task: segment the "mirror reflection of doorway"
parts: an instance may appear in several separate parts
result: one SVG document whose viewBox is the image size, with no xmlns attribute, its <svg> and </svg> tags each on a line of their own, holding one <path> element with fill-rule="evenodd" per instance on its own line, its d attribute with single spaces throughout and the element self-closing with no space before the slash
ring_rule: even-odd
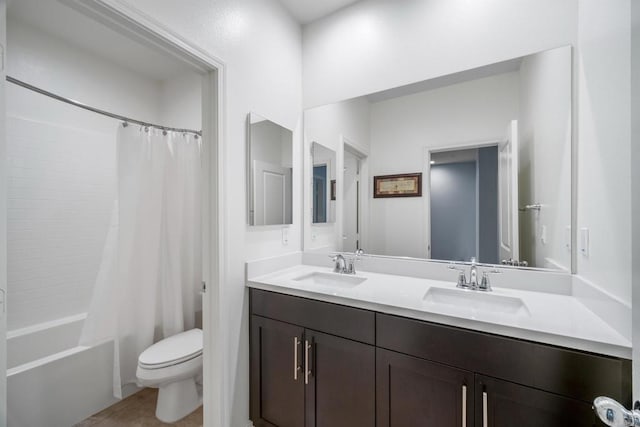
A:
<svg viewBox="0 0 640 427">
<path fill-rule="evenodd" d="M 313 213 L 313 223 L 323 223 L 327 222 L 327 165 L 314 165 L 313 170 L 313 198 L 314 196 L 313 205 L 314 206 Z"/>
<path fill-rule="evenodd" d="M 344 183 L 343 238 L 343 251 L 348 252 L 353 252 L 360 247 L 360 196 L 360 160 L 358 156 L 345 149 L 344 154 Z"/>
<path fill-rule="evenodd" d="M 483 263 L 498 263 L 498 152 L 497 145 L 479 148 L 461 149 L 431 153 L 430 177 L 431 237 L 431 255 L 433 259 L 469 261 L 472 257 Z"/>
</svg>

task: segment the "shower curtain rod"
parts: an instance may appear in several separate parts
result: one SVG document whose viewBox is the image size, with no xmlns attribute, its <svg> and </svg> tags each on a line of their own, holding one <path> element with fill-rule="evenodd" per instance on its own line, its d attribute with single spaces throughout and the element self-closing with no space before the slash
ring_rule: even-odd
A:
<svg viewBox="0 0 640 427">
<path fill-rule="evenodd" d="M 74 100 L 60 96 L 22 81 L 11 76 L 7 75 L 5 79 L 9 82 L 41 94 L 77 107 L 99 114 L 123 121 L 123 122 L 136 124 L 147 127 L 151 127 L 164 130 L 185 133 L 191 133 L 199 136 L 203 135 L 201 131 L 179 128 L 175 128 L 154 124 L 130 118 L 95 108 Z"/>
</svg>

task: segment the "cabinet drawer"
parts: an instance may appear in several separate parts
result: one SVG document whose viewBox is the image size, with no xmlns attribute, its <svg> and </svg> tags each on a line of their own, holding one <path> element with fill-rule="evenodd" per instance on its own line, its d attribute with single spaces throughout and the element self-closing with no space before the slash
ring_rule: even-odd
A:
<svg viewBox="0 0 640 427">
<path fill-rule="evenodd" d="M 513 382 L 589 402 L 599 395 L 608 395 L 629 407 L 631 403 L 631 364 L 629 360 L 589 354 L 572 350 L 425 322 L 382 314 L 377 314 L 376 346 Z"/>
<path fill-rule="evenodd" d="M 252 314 L 278 320 L 322 332 L 370 344 L 375 344 L 375 312 L 335 304 L 317 301 L 266 291 L 250 289 L 250 309 Z"/>
</svg>

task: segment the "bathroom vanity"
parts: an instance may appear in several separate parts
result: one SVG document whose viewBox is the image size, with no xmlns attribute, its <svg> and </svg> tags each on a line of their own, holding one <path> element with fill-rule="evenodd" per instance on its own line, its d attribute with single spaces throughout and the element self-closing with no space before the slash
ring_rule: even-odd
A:
<svg viewBox="0 0 640 427">
<path fill-rule="evenodd" d="M 604 324 L 599 325 L 591 312 L 573 304 L 571 296 L 497 288 L 491 293 L 455 289 L 455 283 L 366 272 L 350 275 L 333 274 L 329 268 L 302 265 L 250 279 L 251 418 L 255 426 L 510 426 L 532 426 L 559 427 L 600 425 L 591 407 L 592 400 L 599 395 L 608 395 L 627 405 L 631 403 L 631 361 L 623 355 L 624 340 L 612 336 Z M 563 346 L 553 340 L 566 334 L 582 339 L 582 344 Z M 544 325 L 545 310 L 557 311 L 555 332 Z M 583 323 L 588 327 L 580 332 L 574 323 Z"/>
</svg>

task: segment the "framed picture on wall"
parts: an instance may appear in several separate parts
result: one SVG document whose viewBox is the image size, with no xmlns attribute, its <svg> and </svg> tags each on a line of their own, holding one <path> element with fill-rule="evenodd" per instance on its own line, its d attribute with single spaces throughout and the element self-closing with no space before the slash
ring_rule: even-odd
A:
<svg viewBox="0 0 640 427">
<path fill-rule="evenodd" d="M 422 173 L 411 173 L 409 174 L 400 174 L 392 175 L 374 176 L 374 198 L 408 197 L 422 197 Z"/>
<path fill-rule="evenodd" d="M 334 201 L 335 199 L 336 201 L 336 180 L 331 180 L 330 183 L 330 200 Z"/>
</svg>

